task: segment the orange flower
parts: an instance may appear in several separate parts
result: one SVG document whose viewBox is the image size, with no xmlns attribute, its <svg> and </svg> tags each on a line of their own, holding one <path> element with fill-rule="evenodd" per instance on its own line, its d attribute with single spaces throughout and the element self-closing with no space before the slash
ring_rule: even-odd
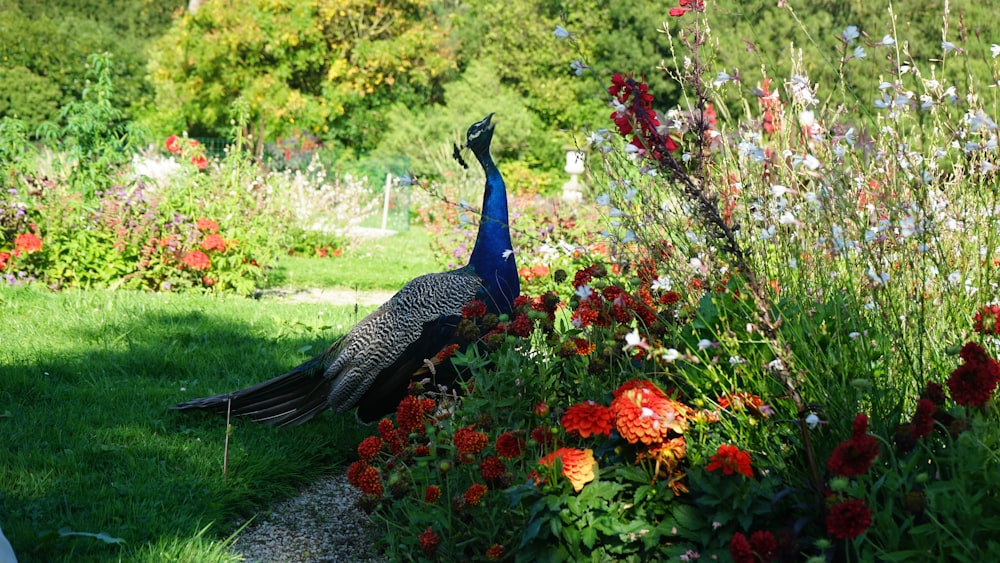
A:
<svg viewBox="0 0 1000 563">
<path fill-rule="evenodd" d="M 182 262 L 189 267 L 196 270 L 206 270 L 210 268 L 210 259 L 205 253 L 196 250 L 188 253 L 182 258 Z"/>
<path fill-rule="evenodd" d="M 29 254 L 33 252 L 40 251 L 42 248 L 42 240 L 33 233 L 22 233 L 16 237 L 14 241 L 15 249 L 15 255 L 17 255 L 21 252 Z"/>
<path fill-rule="evenodd" d="M 196 227 L 200 230 L 206 230 L 212 233 L 218 233 L 219 227 L 216 221 L 206 218 L 199 218 L 196 223 Z"/>
<path fill-rule="evenodd" d="M 4 271 L 8 265 L 8 261 L 11 257 L 11 254 L 7 252 L 0 252 L 0 271 Z"/>
<path fill-rule="evenodd" d="M 223 253 L 226 249 L 226 243 L 221 235 L 212 233 L 206 236 L 200 244 L 204 250 L 217 250 Z"/>
<path fill-rule="evenodd" d="M 539 464 L 548 467 L 552 467 L 556 460 L 560 461 L 562 468 L 562 473 L 570 482 L 576 492 L 580 491 L 585 484 L 595 479 L 595 469 L 597 464 L 593 456 L 593 450 L 589 449 L 582 450 L 573 448 L 561 448 L 539 460 Z"/>
<path fill-rule="evenodd" d="M 165 142 L 165 146 L 168 151 L 173 154 L 179 154 L 181 151 L 180 140 L 177 135 L 170 135 Z"/>
<path fill-rule="evenodd" d="M 587 401 L 569 407 L 561 418 L 561 423 L 569 434 L 575 433 L 584 438 L 596 435 L 602 434 L 606 437 L 610 436 L 611 426 L 611 413 L 608 408 L 593 401 Z"/>
<path fill-rule="evenodd" d="M 479 483 L 475 483 L 465 492 L 464 499 L 469 506 L 477 506 L 480 502 L 482 498 L 489 489 L 484 485 Z"/>
<path fill-rule="evenodd" d="M 718 447 L 717 453 L 712 456 L 710 462 L 706 468 L 707 471 L 715 471 L 721 468 L 725 475 L 730 475 L 734 473 L 739 473 L 749 478 L 753 477 L 750 455 L 746 452 L 741 450 L 736 446 L 723 444 Z"/>
<path fill-rule="evenodd" d="M 488 436 L 484 433 L 475 431 L 473 426 L 467 426 L 456 431 L 453 437 L 453 443 L 458 450 L 459 455 L 463 458 L 463 463 L 470 463 L 474 461 L 474 457 L 466 462 L 466 454 L 470 454 L 474 455 L 480 453 L 488 443 Z"/>
<path fill-rule="evenodd" d="M 688 409 L 683 404 L 670 399 L 657 387 L 651 382 L 627 382 L 630 388 L 618 390 L 610 408 L 615 427 L 621 436 L 631 443 L 641 442 L 646 445 L 658 444 L 666 440 L 670 431 L 680 434 L 686 432 Z"/>
</svg>

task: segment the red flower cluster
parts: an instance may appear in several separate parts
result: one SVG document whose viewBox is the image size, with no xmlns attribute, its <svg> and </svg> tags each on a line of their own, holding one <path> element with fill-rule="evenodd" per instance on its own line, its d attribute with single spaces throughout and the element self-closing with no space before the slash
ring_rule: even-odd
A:
<svg viewBox="0 0 1000 563">
<path fill-rule="evenodd" d="M 429 504 L 434 504 L 440 499 L 441 495 L 441 488 L 437 485 L 430 485 L 425 488 L 424 498 L 425 502 Z"/>
<path fill-rule="evenodd" d="M 200 245 L 204 250 L 216 250 L 223 252 L 226 250 L 227 244 L 221 235 L 217 234 L 208 234 L 202 241 Z"/>
<path fill-rule="evenodd" d="M 487 559 L 492 560 L 498 560 L 502 558 L 505 552 L 505 548 L 499 544 L 493 544 L 487 549 L 486 554 Z"/>
<path fill-rule="evenodd" d="M 5 271 L 8 266 L 8 261 L 11 257 L 11 254 L 7 252 L 0 252 L 0 271 Z"/>
<path fill-rule="evenodd" d="M 946 383 L 949 389 L 951 396 L 956 403 L 972 407 L 980 407 L 986 404 L 1000 380 L 1000 364 L 988 355 L 983 347 L 973 342 L 969 342 L 961 348 L 960 356 L 965 362 L 954 370 Z"/>
<path fill-rule="evenodd" d="M 671 8 L 669 11 L 669 15 L 673 17 L 680 17 L 690 11 L 704 12 L 705 9 L 704 0 L 679 0 L 679 6 Z"/>
<path fill-rule="evenodd" d="M 349 466 L 347 472 L 347 479 L 350 484 L 364 493 L 370 495 L 381 497 L 383 492 L 383 486 L 377 469 L 363 461 L 356 461 Z"/>
<path fill-rule="evenodd" d="M 515 459 L 521 456 L 524 449 L 525 443 L 524 439 L 510 432 L 505 432 L 498 437 L 495 444 L 495 448 L 498 456 L 507 459 Z"/>
<path fill-rule="evenodd" d="M 486 312 L 486 307 L 485 303 L 479 300 L 471 300 L 462 307 L 461 312 L 463 318 L 480 318 L 484 316 Z"/>
<path fill-rule="evenodd" d="M 42 242 L 39 237 L 32 233 L 23 233 L 16 236 L 14 242 L 14 250 L 13 255 L 18 256 L 23 253 L 28 254 L 42 250 Z"/>
<path fill-rule="evenodd" d="M 732 536 L 730 544 L 730 553 L 734 563 L 756 563 L 760 561 L 768 562 L 777 559 L 777 542 L 772 532 L 764 530 L 752 533 L 749 539 L 742 533 L 736 531 Z"/>
<path fill-rule="evenodd" d="M 165 142 L 165 146 L 170 154 L 179 155 L 186 151 L 190 154 L 190 162 L 199 170 L 204 170 L 207 166 L 208 162 L 199 148 L 200 142 L 194 139 L 189 139 L 187 145 L 187 150 L 183 145 L 181 139 L 176 135 L 170 135 Z"/>
<path fill-rule="evenodd" d="M 994 303 L 983 306 L 975 315 L 973 319 L 974 323 L 973 327 L 976 332 L 985 335 L 989 335 L 1000 336 L 1000 304 Z"/>
<path fill-rule="evenodd" d="M 640 133 L 633 136 L 630 144 L 641 152 L 648 152 L 654 158 L 658 159 L 664 151 L 673 152 L 679 147 L 669 135 L 661 135 L 657 129 L 661 124 L 652 107 L 653 97 L 648 91 L 648 85 L 629 76 L 625 76 L 620 73 L 615 73 L 612 78 L 612 84 L 609 88 L 609 93 L 615 100 L 615 111 L 610 115 L 620 134 L 626 137 L 633 133 L 637 123 Z"/>
<path fill-rule="evenodd" d="M 758 395 L 745 392 L 738 392 L 730 395 L 719 398 L 717 402 L 721 408 L 737 412 L 745 410 L 750 410 L 755 414 L 766 418 L 769 414 L 773 414 L 773 410 L 768 407 Z"/>
<path fill-rule="evenodd" d="M 196 228 L 203 231 L 207 231 L 212 234 L 219 232 L 219 226 L 217 222 L 213 220 L 206 218 L 201 218 L 196 221 Z"/>
<path fill-rule="evenodd" d="M 854 539 L 866 531 L 871 523 L 871 511 L 863 499 L 851 499 L 836 504 L 830 508 L 826 520 L 827 532 L 832 536 L 839 539 Z"/>
<path fill-rule="evenodd" d="M 470 463 L 474 461 L 474 457 L 469 457 L 481 452 L 485 448 L 488 443 L 488 436 L 484 433 L 476 431 L 472 425 L 458 429 L 453 436 L 453 443 L 457 449 L 460 459 L 465 463 Z"/>
<path fill-rule="evenodd" d="M 195 270 L 206 270 L 210 268 L 211 264 L 208 255 L 203 252 L 196 250 L 189 252 L 182 257 L 182 263 L 187 266 Z"/>
<path fill-rule="evenodd" d="M 568 434 L 587 438 L 593 435 L 599 435 L 610 436 L 612 425 L 612 418 L 610 409 L 593 401 L 587 401 L 569 407 L 561 418 L 561 423 L 566 430 Z"/>
<path fill-rule="evenodd" d="M 734 473 L 738 473 L 750 478 L 754 477 L 751 465 L 751 456 L 746 452 L 741 450 L 736 446 L 723 444 L 717 449 L 717 453 L 712 456 L 709 464 L 707 465 L 706 470 L 711 472 L 721 469 L 725 475 L 730 475 Z"/>
<path fill-rule="evenodd" d="M 407 395 L 400 403 L 397 407 L 396 414 L 396 421 L 402 433 L 407 434 L 415 432 L 423 434 L 425 430 L 425 421 L 428 420 L 435 407 L 434 399 L 426 398 L 421 398 L 411 395 Z"/>
<path fill-rule="evenodd" d="M 367 463 L 371 461 L 382 450 L 383 442 L 379 436 L 369 436 L 359 443 L 357 450 L 360 460 Z"/>
<path fill-rule="evenodd" d="M 477 506 L 488 490 L 488 489 L 485 485 L 478 483 L 473 483 L 464 494 L 464 498 L 467 505 L 472 506 Z"/>
<path fill-rule="evenodd" d="M 525 266 L 519 269 L 518 273 L 527 283 L 534 279 L 541 278 L 549 274 L 550 270 L 547 266 L 539 264 L 529 267 Z"/>
<path fill-rule="evenodd" d="M 500 459 L 494 456 L 488 456 L 480 462 L 480 474 L 484 480 L 491 484 L 497 481 L 506 472 L 506 467 Z"/>
<path fill-rule="evenodd" d="M 852 437 L 836 446 L 829 459 L 827 465 L 828 469 L 834 474 L 849 477 L 862 475 L 868 471 L 874 459 L 879 453 L 879 444 L 877 439 L 866 434 L 868 419 L 866 414 L 858 413 L 853 424 Z"/>
<path fill-rule="evenodd" d="M 378 432 L 385 444 L 389 446 L 390 451 L 394 454 L 398 454 L 402 452 L 406 445 L 407 433 L 401 429 L 397 429 L 391 420 L 387 418 L 383 418 L 377 425 Z"/>
<path fill-rule="evenodd" d="M 441 541 L 441 537 L 433 531 L 432 527 L 428 527 L 425 531 L 418 536 L 419 545 L 426 556 L 430 556 L 435 553 Z"/>
<path fill-rule="evenodd" d="M 935 423 L 934 416 L 936 408 L 935 404 L 929 399 L 924 398 L 918 401 L 915 414 L 910 424 L 910 431 L 913 436 L 917 438 L 922 438 L 928 436 L 933 429 Z"/>
</svg>

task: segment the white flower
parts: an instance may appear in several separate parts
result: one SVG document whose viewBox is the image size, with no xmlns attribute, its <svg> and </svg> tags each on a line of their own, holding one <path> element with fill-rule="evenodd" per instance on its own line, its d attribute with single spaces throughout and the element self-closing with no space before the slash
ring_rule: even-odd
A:
<svg viewBox="0 0 1000 563">
<path fill-rule="evenodd" d="M 810 429 L 815 429 L 819 424 L 820 420 L 818 416 L 814 413 L 810 413 L 810 414 L 806 416 L 805 420 Z"/>
<path fill-rule="evenodd" d="M 670 348 L 663 354 L 662 359 L 667 362 L 671 363 L 675 361 L 681 357 L 681 354 L 675 348 Z"/>
<path fill-rule="evenodd" d="M 502 257 L 505 261 L 509 259 L 513 256 L 514 252 L 512 249 L 507 249 L 502 252 Z"/>
<path fill-rule="evenodd" d="M 651 283 L 651 290 L 657 290 L 670 291 L 672 288 L 672 280 L 668 277 L 659 276 Z"/>
<path fill-rule="evenodd" d="M 895 44 L 896 43 L 894 38 L 890 35 L 886 34 L 882 39 L 880 43 L 884 46 L 891 46 Z"/>
<path fill-rule="evenodd" d="M 844 39 L 848 44 L 851 44 L 860 36 L 857 26 L 851 25 L 846 28 L 841 34 Z"/>
<path fill-rule="evenodd" d="M 730 365 L 738 365 L 740 364 L 745 363 L 746 360 L 738 356 L 730 356 L 729 361 Z"/>
<path fill-rule="evenodd" d="M 863 47 L 859 45 L 855 49 L 853 53 L 853 57 L 860 60 L 866 58 L 866 53 Z"/>
<path fill-rule="evenodd" d="M 589 299 L 593 294 L 593 290 L 587 285 L 582 285 L 575 291 L 575 295 L 579 297 L 581 301 L 585 301 Z"/>
<path fill-rule="evenodd" d="M 648 350 L 649 346 L 644 337 L 640 336 L 637 329 L 625 335 L 625 340 L 626 344 L 623 348 L 624 352 L 634 348 L 640 348 L 644 350 Z"/>
<path fill-rule="evenodd" d="M 992 44 L 991 49 L 992 58 L 997 58 L 1000 54 L 1000 45 L 996 44 Z"/>
<path fill-rule="evenodd" d="M 953 285 L 958 284 L 962 280 L 962 276 L 960 272 L 956 270 L 949 274 L 947 278 L 948 282 Z"/>
<path fill-rule="evenodd" d="M 713 342 L 707 339 L 701 339 L 697 345 L 700 352 L 715 345 Z"/>
<path fill-rule="evenodd" d="M 732 79 L 732 78 L 729 74 L 724 71 L 720 71 L 713 83 L 714 87 L 718 87 Z"/>
<path fill-rule="evenodd" d="M 596 199 L 596 204 L 603 206 L 610 206 L 610 195 L 606 193 L 599 195 Z"/>
<path fill-rule="evenodd" d="M 554 30 L 554 34 L 557 39 L 566 39 L 572 37 L 571 33 L 562 26 L 561 25 L 557 25 Z"/>
<path fill-rule="evenodd" d="M 785 211 L 779 219 L 779 223 L 783 225 L 800 225 L 799 220 L 793 215 L 791 211 Z"/>
<path fill-rule="evenodd" d="M 957 46 L 953 43 L 948 41 L 942 41 L 941 46 L 941 47 L 946 53 L 949 52 L 955 51 L 957 50 Z"/>
<path fill-rule="evenodd" d="M 585 66 L 580 60 L 573 60 L 570 65 L 574 72 L 576 76 L 582 76 L 585 69 L 590 67 Z"/>
<path fill-rule="evenodd" d="M 915 219 L 913 216 L 908 216 L 903 218 L 900 222 L 900 235 L 906 238 L 912 236 L 916 232 Z"/>
</svg>

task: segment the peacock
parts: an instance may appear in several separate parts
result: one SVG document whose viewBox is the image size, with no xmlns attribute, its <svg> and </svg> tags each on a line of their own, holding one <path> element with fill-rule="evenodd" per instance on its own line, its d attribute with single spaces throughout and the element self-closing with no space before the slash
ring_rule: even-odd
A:
<svg viewBox="0 0 1000 563">
<path fill-rule="evenodd" d="M 411 379 L 432 370 L 446 378 L 456 372 L 449 361 L 441 361 L 443 351 L 467 344 L 457 332 L 463 306 L 475 299 L 485 304 L 487 312 L 498 315 L 511 313 L 520 289 L 509 226 L 505 182 L 489 152 L 494 128 L 492 113 L 468 128 L 465 142 L 484 170 L 486 179 L 481 221 L 474 247 L 467 265 L 452 271 L 422 275 L 410 281 L 395 295 L 359 323 L 322 353 L 277 377 L 238 391 L 187 401 L 172 408 L 181 410 L 198 409 L 241 416 L 272 425 L 286 426 L 302 424 L 328 408 L 344 414 L 356 407 L 356 418 L 367 423 L 393 412 L 408 392 Z"/>
</svg>

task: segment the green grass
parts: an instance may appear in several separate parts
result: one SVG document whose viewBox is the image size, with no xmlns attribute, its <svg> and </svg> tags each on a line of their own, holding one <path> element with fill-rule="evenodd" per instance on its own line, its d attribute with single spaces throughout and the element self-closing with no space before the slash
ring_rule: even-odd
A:
<svg viewBox="0 0 1000 563">
<path fill-rule="evenodd" d="M 361 290 L 398 290 L 407 282 L 419 275 L 442 270 L 435 261 L 429 245 L 428 235 L 422 227 L 413 227 L 390 237 L 356 241 L 339 257 L 322 259 L 316 258 L 284 257 L 269 274 L 269 284 L 273 287 L 309 288 L 347 288 Z"/>
<path fill-rule="evenodd" d="M 235 389 L 280 373 L 316 353 L 355 322 L 354 307 L 334 307 L 206 296 L 97 291 L 52 293 L 39 289 L 0 289 L 0 321 L 4 325 L 0 361 L 0 499 L 2 526 L 22 561 L 227 560 L 222 542 L 235 530 L 237 518 L 248 516 L 275 499 L 292 494 L 297 486 L 344 462 L 362 431 L 351 416 L 326 416 L 301 428 L 277 429 L 241 421 L 234 424 L 227 477 L 222 472 L 225 426 L 222 417 L 167 410 L 170 405 L 189 398 Z M 69 535 L 65 531 L 106 535 Z"/>
</svg>

